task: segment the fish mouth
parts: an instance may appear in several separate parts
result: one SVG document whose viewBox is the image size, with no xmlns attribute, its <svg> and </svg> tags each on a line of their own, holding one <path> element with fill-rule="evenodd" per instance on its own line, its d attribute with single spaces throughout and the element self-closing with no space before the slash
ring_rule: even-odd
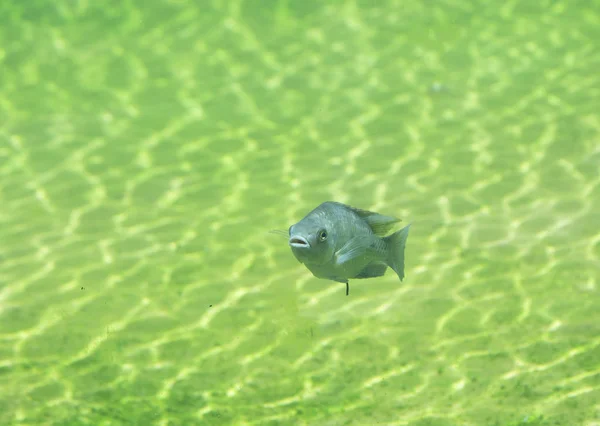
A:
<svg viewBox="0 0 600 426">
<path fill-rule="evenodd" d="M 294 236 L 289 239 L 289 244 L 291 247 L 300 248 L 307 248 L 310 246 L 307 240 L 303 237 L 298 236 Z"/>
</svg>

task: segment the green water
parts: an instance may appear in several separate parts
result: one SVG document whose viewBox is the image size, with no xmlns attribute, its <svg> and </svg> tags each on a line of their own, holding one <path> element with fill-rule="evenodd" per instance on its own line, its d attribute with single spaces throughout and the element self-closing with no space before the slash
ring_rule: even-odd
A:
<svg viewBox="0 0 600 426">
<path fill-rule="evenodd" d="M 600 425 L 600 1 L 592 0 L 478 2 L 464 0 L 370 1 L 142 1 L 31 0 L 0 3 L 0 425 L 499 425 Z M 402 284 L 393 272 L 371 280 L 352 281 L 348 298 L 343 284 L 316 279 L 294 259 L 285 239 L 266 231 L 286 229 L 325 199 L 400 217 L 412 226 L 406 254 L 406 278 Z"/>
</svg>

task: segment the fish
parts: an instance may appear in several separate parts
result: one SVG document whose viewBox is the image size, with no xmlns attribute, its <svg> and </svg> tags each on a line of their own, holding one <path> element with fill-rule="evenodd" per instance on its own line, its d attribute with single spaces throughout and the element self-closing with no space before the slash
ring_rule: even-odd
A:
<svg viewBox="0 0 600 426">
<path fill-rule="evenodd" d="M 288 228 L 288 243 L 296 259 L 301 263 L 316 277 L 346 284 L 346 295 L 349 296 L 349 279 L 363 279 L 383 276 L 389 267 L 395 272 L 402 282 L 405 276 L 405 250 L 410 224 L 394 233 L 387 235 L 401 220 L 394 217 L 384 215 L 333 201 L 325 201 L 310 212 L 301 220 Z"/>
</svg>

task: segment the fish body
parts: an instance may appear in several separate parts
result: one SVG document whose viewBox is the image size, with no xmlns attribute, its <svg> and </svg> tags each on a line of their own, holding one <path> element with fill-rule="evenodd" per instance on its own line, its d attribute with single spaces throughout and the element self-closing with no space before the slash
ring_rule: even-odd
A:
<svg viewBox="0 0 600 426">
<path fill-rule="evenodd" d="M 404 251 L 410 225 L 390 235 L 386 235 L 400 219 L 356 208 L 340 203 L 329 201 L 323 203 L 309 213 L 301 221 L 289 227 L 289 244 L 297 260 L 302 263 L 317 277 L 347 283 L 349 279 L 357 279 L 375 277 L 384 275 L 388 267 L 392 267 L 402 282 L 404 275 Z"/>
</svg>

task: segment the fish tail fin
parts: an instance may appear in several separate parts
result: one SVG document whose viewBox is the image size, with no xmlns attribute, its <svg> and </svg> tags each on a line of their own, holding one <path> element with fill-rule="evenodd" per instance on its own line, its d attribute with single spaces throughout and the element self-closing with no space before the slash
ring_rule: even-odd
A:
<svg viewBox="0 0 600 426">
<path fill-rule="evenodd" d="M 397 274 L 401 281 L 404 279 L 404 255 L 406 243 L 410 227 L 410 224 L 400 230 L 384 238 L 387 246 L 387 257 L 386 262 Z"/>
</svg>

